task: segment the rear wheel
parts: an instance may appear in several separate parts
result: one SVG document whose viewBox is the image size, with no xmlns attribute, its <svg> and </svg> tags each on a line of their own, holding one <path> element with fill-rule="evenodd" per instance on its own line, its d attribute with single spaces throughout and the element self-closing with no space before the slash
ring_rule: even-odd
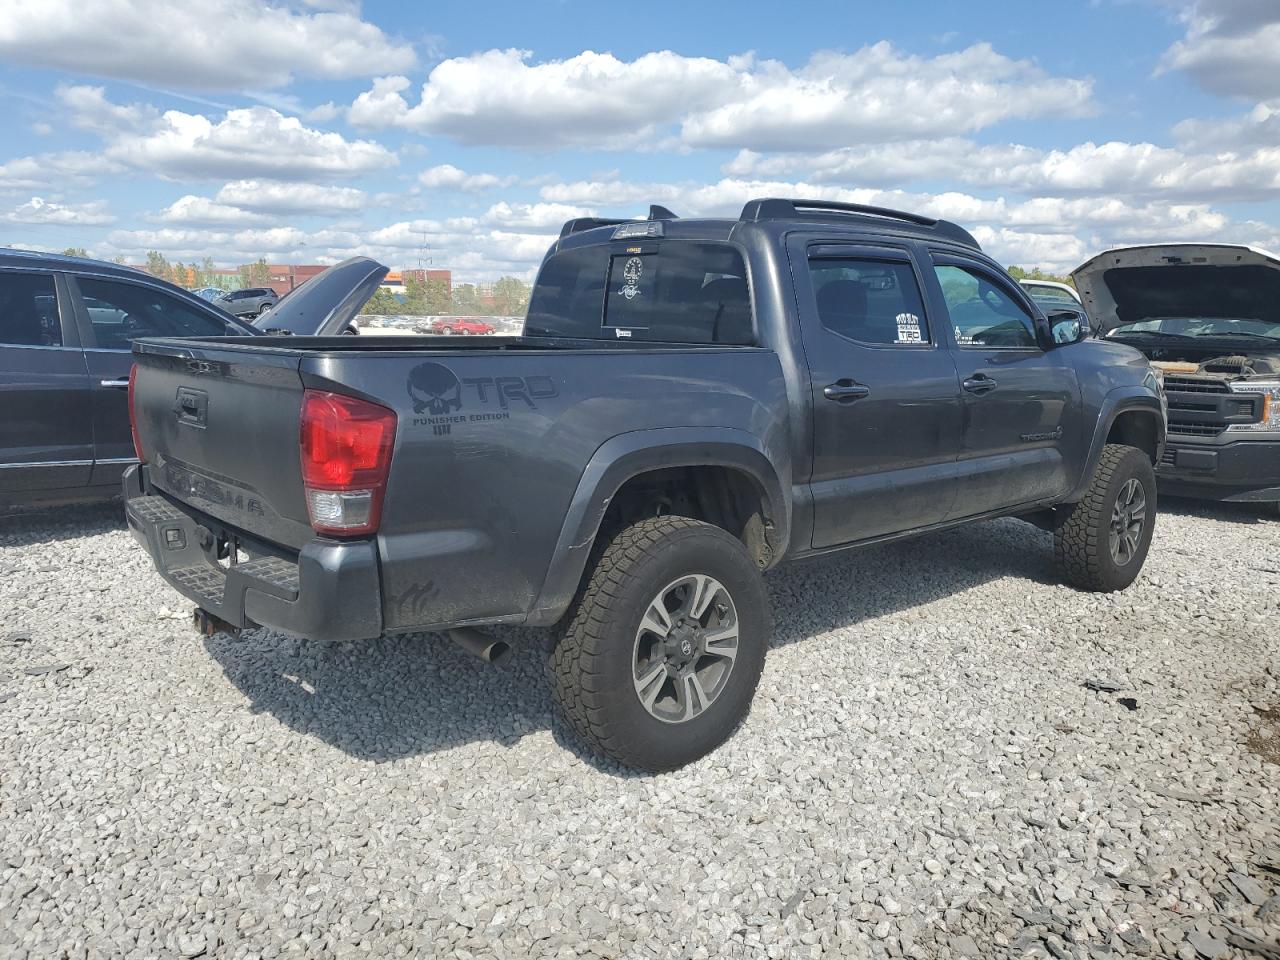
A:
<svg viewBox="0 0 1280 960">
<path fill-rule="evenodd" d="M 442 335 L 453 335 L 454 331 L 451 326 L 445 326 L 439 329 Z"/>
<path fill-rule="evenodd" d="M 1055 518 L 1054 546 L 1057 565 L 1065 580 L 1078 588 L 1100 592 L 1109 592 L 1125 588 L 1135 580 L 1145 560 L 1153 534 L 1156 512 L 1156 489 L 1153 468 L 1146 454 L 1138 448 L 1109 443 L 1104 448 L 1088 490 L 1080 503 L 1059 506 Z"/>
<path fill-rule="evenodd" d="M 678 768 L 709 753 L 728 738 L 747 713 L 759 679 L 771 630 L 767 597 L 759 570 L 741 542 L 720 528 L 684 517 L 661 517 L 644 520 L 620 532 L 600 556 L 551 658 L 553 691 L 561 715 L 582 742 L 628 766 L 656 772 Z"/>
</svg>

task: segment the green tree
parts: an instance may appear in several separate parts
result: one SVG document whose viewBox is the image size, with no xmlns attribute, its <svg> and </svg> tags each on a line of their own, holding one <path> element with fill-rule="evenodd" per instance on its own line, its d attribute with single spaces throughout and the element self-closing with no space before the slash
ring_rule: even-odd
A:
<svg viewBox="0 0 1280 960">
<path fill-rule="evenodd" d="M 476 315 L 482 310 L 477 289 L 474 284 L 458 284 L 453 287 L 452 296 L 452 308 L 456 313 L 464 315 Z"/>
<path fill-rule="evenodd" d="M 197 286 L 201 287 L 212 286 L 216 286 L 216 266 L 211 257 L 205 257 L 201 263 L 197 279 Z"/>
<path fill-rule="evenodd" d="M 1072 279 L 1068 276 L 1054 274 L 1042 270 L 1038 267 L 1034 267 L 1029 271 L 1017 265 L 1008 267 L 1009 275 L 1018 280 L 1040 280 L 1064 283 L 1074 286 Z"/>
<path fill-rule="evenodd" d="M 71 257 L 88 258 L 88 253 L 84 247 L 68 247 L 62 251 L 62 255 Z"/>
<path fill-rule="evenodd" d="M 530 285 L 525 281 L 515 277 L 505 276 L 496 281 L 493 287 L 493 305 L 496 316 L 504 316 L 523 317 L 527 312 L 531 290 Z"/>
<path fill-rule="evenodd" d="M 385 288 L 379 287 L 360 312 L 365 314 L 382 315 L 396 315 L 402 313 L 404 309 L 398 300 Z"/>
<path fill-rule="evenodd" d="M 440 278 L 431 278 L 423 279 L 418 273 L 408 272 L 405 277 L 405 294 L 406 300 L 404 312 L 413 315 L 438 315 L 447 314 L 452 311 L 452 303 L 448 282 Z"/>
<path fill-rule="evenodd" d="M 263 286 L 269 284 L 271 279 L 269 266 L 263 257 L 254 263 L 249 265 L 241 266 L 240 271 L 241 279 L 245 287 Z"/>
<path fill-rule="evenodd" d="M 425 299 L 428 314 L 433 315 L 448 314 L 452 308 L 452 299 L 448 281 L 440 278 L 429 278 L 425 284 Z"/>
<path fill-rule="evenodd" d="M 146 271 L 153 276 L 163 279 L 168 279 L 172 271 L 172 266 L 164 255 L 158 251 L 154 250 L 149 250 L 146 255 Z"/>
</svg>

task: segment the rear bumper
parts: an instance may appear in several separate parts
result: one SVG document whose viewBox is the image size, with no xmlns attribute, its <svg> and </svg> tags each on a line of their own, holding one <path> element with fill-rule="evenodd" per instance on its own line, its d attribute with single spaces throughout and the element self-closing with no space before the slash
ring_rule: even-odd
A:
<svg viewBox="0 0 1280 960">
<path fill-rule="evenodd" d="M 213 615 L 237 627 L 264 626 L 319 641 L 361 640 L 380 636 L 383 627 L 377 551 L 374 541 L 345 542 L 316 539 L 304 545 L 296 557 L 278 555 L 271 547 L 176 504 L 148 489 L 145 466 L 132 466 L 123 475 L 123 493 L 130 532 L 148 551 L 160 575 L 177 591 Z M 223 568 L 217 561 L 214 546 L 222 536 L 234 537 L 253 559 Z"/>
<path fill-rule="evenodd" d="M 1157 477 L 1161 491 L 1173 495 L 1200 497 L 1208 499 L 1242 501 L 1267 501 L 1280 500 L 1280 441 L 1262 440 L 1253 438 L 1228 442 L 1196 442 L 1170 436 L 1157 469 Z"/>
</svg>

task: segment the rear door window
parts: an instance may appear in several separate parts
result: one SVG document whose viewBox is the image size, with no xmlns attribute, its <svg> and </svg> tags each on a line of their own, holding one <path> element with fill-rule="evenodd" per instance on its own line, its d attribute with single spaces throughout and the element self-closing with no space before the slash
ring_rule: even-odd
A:
<svg viewBox="0 0 1280 960">
<path fill-rule="evenodd" d="M 239 333 L 239 329 L 210 312 L 206 312 L 151 287 L 137 284 L 80 277 L 77 281 L 89 319 L 96 346 L 101 349 L 129 349 L 133 340 L 142 337 L 172 337 L 221 336 Z"/>
<path fill-rule="evenodd" d="M 0 271 L 0 344 L 27 346 L 62 346 L 62 338 L 54 279 L 52 274 L 18 273 Z"/>
<path fill-rule="evenodd" d="M 727 243 L 669 240 L 632 246 L 599 245 L 574 249 L 551 256 L 543 267 L 536 284 L 526 320 L 525 336 L 549 336 L 689 343 L 748 344 L 754 342 L 750 297 L 745 264 L 739 251 Z"/>
<path fill-rule="evenodd" d="M 810 259 L 809 266 L 820 322 L 829 331 L 851 340 L 874 345 L 922 345 L 931 342 L 921 294 L 911 263 L 902 260 L 885 261 L 857 258 Z"/>
</svg>

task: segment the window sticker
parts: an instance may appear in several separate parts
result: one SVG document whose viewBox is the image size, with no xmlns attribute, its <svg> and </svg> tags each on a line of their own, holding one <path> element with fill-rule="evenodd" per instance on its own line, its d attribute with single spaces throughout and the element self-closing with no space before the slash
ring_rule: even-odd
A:
<svg viewBox="0 0 1280 960">
<path fill-rule="evenodd" d="M 956 342 L 962 345 L 966 345 L 974 343 L 974 336 L 964 333 L 958 325 L 954 329 Z"/>
<path fill-rule="evenodd" d="M 626 300 L 630 301 L 641 294 L 639 284 L 644 272 L 643 260 L 638 256 L 633 256 L 627 259 L 623 269 L 623 276 L 624 284 L 619 292 Z"/>
<path fill-rule="evenodd" d="M 911 312 L 898 313 L 896 317 L 897 331 L 896 343 L 922 343 L 923 340 L 919 317 Z"/>
</svg>

